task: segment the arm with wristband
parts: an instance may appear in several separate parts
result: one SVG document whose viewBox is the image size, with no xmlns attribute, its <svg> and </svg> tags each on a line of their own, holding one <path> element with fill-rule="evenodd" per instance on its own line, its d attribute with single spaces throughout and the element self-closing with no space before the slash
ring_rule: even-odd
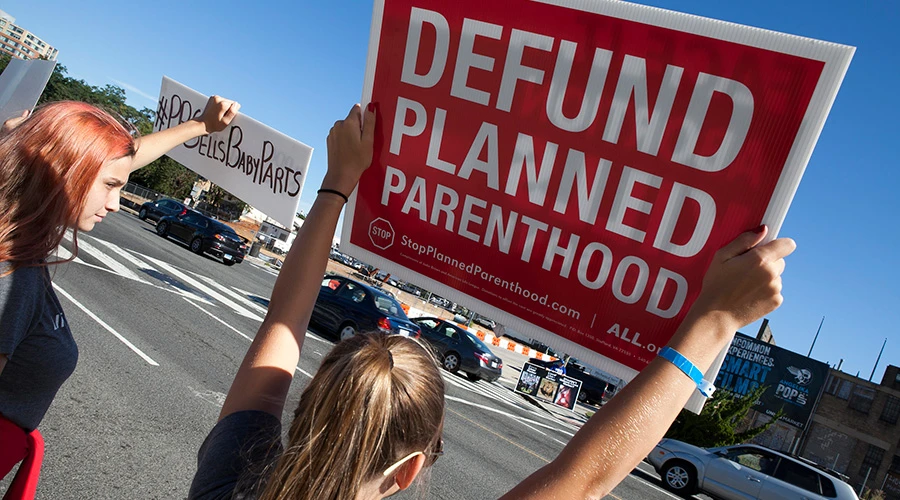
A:
<svg viewBox="0 0 900 500">
<path fill-rule="evenodd" d="M 534 473 L 506 494 L 502 499 L 548 499 L 601 498 L 608 494 L 656 445 L 692 394 L 699 389 L 710 390 L 701 377 L 722 350 L 729 345 L 737 329 L 768 314 L 781 304 L 781 276 L 785 265 L 784 258 L 795 249 L 791 239 L 779 239 L 763 244 L 768 228 L 761 226 L 755 230 L 744 233 L 716 253 L 703 281 L 702 291 L 667 346 L 666 354 L 659 356 L 590 419 L 574 436 L 556 459 Z"/>
</svg>

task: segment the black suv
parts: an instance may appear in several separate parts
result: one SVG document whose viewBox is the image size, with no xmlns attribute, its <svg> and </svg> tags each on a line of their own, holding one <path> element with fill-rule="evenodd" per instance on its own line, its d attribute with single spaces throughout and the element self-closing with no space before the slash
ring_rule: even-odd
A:
<svg viewBox="0 0 900 500">
<path fill-rule="evenodd" d="M 144 220 L 149 219 L 153 221 L 159 221 L 160 218 L 171 215 L 185 215 L 189 209 L 182 203 L 172 199 L 161 199 L 153 202 L 146 202 L 142 204 L 138 214 L 139 219 Z"/>
<path fill-rule="evenodd" d="M 156 229 L 158 235 L 165 237 L 173 236 L 189 245 L 191 250 L 197 254 L 208 253 L 222 259 L 224 264 L 229 266 L 242 262 L 248 249 L 246 241 L 236 234 L 233 229 L 226 225 L 192 210 L 188 210 L 184 213 L 177 215 L 169 215 L 159 218 Z"/>
</svg>

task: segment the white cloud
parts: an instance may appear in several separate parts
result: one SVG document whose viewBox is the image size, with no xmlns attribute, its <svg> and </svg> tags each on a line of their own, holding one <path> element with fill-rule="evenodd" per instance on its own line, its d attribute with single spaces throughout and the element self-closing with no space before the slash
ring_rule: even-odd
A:
<svg viewBox="0 0 900 500">
<path fill-rule="evenodd" d="M 136 87 L 120 80 L 112 79 L 113 82 L 124 89 L 128 92 L 135 94 L 148 100 L 154 103 L 158 103 L 158 96 L 155 96 L 142 91 Z"/>
</svg>

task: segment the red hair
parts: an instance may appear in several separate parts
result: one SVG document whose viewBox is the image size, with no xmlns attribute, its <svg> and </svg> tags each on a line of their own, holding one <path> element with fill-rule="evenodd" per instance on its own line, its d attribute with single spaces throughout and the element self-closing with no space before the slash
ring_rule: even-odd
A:
<svg viewBox="0 0 900 500">
<path fill-rule="evenodd" d="M 77 244 L 77 221 L 89 191 L 103 165 L 112 160 L 135 155 L 134 139 L 126 129 L 109 114 L 89 104 L 71 101 L 60 101 L 41 106 L 26 120 L 13 130 L 0 138 L 0 262 L 11 263 L 13 269 L 22 265 L 40 265 L 59 245 L 67 228 L 73 228 Z"/>
</svg>

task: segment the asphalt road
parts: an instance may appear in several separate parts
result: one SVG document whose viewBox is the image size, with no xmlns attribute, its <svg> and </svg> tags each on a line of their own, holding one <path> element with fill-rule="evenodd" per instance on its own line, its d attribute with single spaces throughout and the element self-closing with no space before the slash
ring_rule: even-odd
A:
<svg viewBox="0 0 900 500">
<path fill-rule="evenodd" d="M 212 257 L 195 255 L 184 245 L 157 237 L 154 226 L 125 213 L 111 215 L 91 233 L 81 235 L 78 261 L 53 268 L 54 282 L 81 353 L 76 372 L 62 388 L 41 426 L 47 444 L 38 499 L 184 498 L 195 470 L 196 452 L 215 420 L 234 374 L 262 318 L 275 278 L 275 273 L 248 261 L 228 268 Z M 446 454 L 437 462 L 421 491 L 404 492 L 397 498 L 470 499 L 496 498 L 556 456 L 581 423 L 528 403 L 508 389 L 509 381 L 487 384 L 448 374 L 444 434 Z M 322 332 L 308 333 L 284 419 L 289 422 L 295 401 L 333 342 Z M 608 498 L 627 500 L 676 498 L 662 489 L 650 466 L 642 463 Z"/>
</svg>

